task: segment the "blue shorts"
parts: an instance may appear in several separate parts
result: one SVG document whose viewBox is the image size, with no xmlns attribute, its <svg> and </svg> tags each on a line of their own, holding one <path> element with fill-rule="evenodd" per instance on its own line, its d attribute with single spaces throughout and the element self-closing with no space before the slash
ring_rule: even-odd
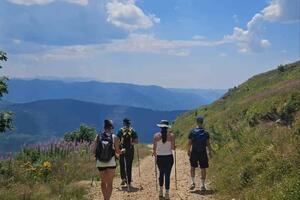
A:
<svg viewBox="0 0 300 200">
<path fill-rule="evenodd" d="M 198 167 L 202 168 L 203 169 L 207 168 L 209 167 L 208 160 L 207 152 L 206 151 L 200 152 L 193 152 L 192 150 L 190 158 L 190 163 L 191 167 L 197 168 Z"/>
</svg>

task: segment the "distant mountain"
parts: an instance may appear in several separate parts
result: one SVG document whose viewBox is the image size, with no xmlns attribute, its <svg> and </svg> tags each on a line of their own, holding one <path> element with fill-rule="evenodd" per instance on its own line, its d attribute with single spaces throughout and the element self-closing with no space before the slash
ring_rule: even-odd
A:
<svg viewBox="0 0 300 200">
<path fill-rule="evenodd" d="M 41 80 L 37 79 L 33 80 L 27 80 L 13 79 L 8 82 L 9 94 L 4 97 L 4 100 L 17 103 L 23 103 L 41 100 L 54 99 L 74 99 L 82 101 L 93 102 L 108 105 L 121 105 L 145 108 L 156 110 L 186 110 L 198 107 L 198 106 L 210 103 L 223 94 L 219 90 L 203 91 L 203 97 L 200 90 L 184 90 L 168 89 L 157 86 L 144 86 L 120 83 L 109 83 L 92 81 L 86 82 L 67 82 L 55 80 Z"/>
<path fill-rule="evenodd" d="M 173 88 L 169 88 L 167 89 L 173 92 L 180 93 L 190 94 L 194 94 L 205 100 L 207 102 L 212 102 L 218 99 L 228 91 L 224 89 L 181 89 Z"/>
<path fill-rule="evenodd" d="M 122 118 L 127 117 L 131 118 L 134 127 L 137 131 L 141 142 L 151 142 L 153 133 L 159 129 L 155 125 L 162 119 L 166 119 L 171 121 L 183 111 L 154 111 L 149 109 L 145 109 L 125 106 L 117 106 L 103 105 L 95 103 L 84 102 L 76 100 L 66 99 L 62 100 L 45 100 L 28 103 L 8 105 L 2 109 L 10 110 L 14 112 L 14 123 L 13 121 L 14 130 L 12 134 L 7 134 L 0 139 L 0 151 L 4 151 L 13 150 L 17 147 L 26 142 L 32 142 L 40 140 L 44 140 L 55 137 L 61 137 L 65 132 L 74 130 L 79 127 L 80 123 L 84 123 L 93 126 L 100 130 L 104 119 L 107 118 L 111 118 L 115 123 L 115 131 L 122 126 Z"/>
</svg>

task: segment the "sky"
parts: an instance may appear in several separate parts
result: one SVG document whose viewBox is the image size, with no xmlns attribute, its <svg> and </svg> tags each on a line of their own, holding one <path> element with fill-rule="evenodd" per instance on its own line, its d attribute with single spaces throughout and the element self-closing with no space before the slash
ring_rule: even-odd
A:
<svg viewBox="0 0 300 200">
<path fill-rule="evenodd" d="M 279 65 L 300 60 L 300 0 L 259 0 L 251 1 L 229 0 L 0 0 L 0 50 L 7 52 L 9 60 L 5 63 L 1 73 L 13 78 L 50 78 L 85 80 L 95 80 L 111 82 L 120 82 L 178 88 L 213 88 L 224 89 L 231 88 L 242 83 L 254 75 L 275 68 Z"/>
</svg>

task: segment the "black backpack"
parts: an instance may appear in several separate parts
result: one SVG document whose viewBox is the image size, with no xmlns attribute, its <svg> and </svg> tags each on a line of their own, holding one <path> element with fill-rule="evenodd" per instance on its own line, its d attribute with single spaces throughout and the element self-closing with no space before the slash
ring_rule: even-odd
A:
<svg viewBox="0 0 300 200">
<path fill-rule="evenodd" d="M 132 148 L 133 147 L 132 144 L 132 139 L 133 129 L 131 128 L 127 129 L 123 128 L 121 128 L 121 134 L 122 132 L 121 139 L 121 147 L 127 149 L 127 150 Z"/>
<path fill-rule="evenodd" d="M 95 155 L 98 160 L 102 162 L 109 162 L 114 155 L 115 155 L 115 151 L 113 147 L 114 143 L 113 142 L 113 137 L 112 133 L 109 137 L 107 134 L 103 133 L 100 136 L 100 133 L 97 137 L 97 140 L 96 155 Z"/>
<path fill-rule="evenodd" d="M 209 136 L 208 132 L 204 129 L 202 129 L 196 128 L 192 130 L 193 137 L 192 138 L 192 150 L 195 152 L 201 152 L 206 151 L 207 141 L 207 140 L 209 137 Z"/>
</svg>

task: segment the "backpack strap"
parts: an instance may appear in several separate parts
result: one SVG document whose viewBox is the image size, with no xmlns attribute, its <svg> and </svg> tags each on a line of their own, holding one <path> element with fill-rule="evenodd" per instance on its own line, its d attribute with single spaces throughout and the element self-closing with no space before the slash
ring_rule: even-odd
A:
<svg viewBox="0 0 300 200">
<path fill-rule="evenodd" d="M 116 137 L 112 134 L 111 133 L 112 141 L 112 147 L 115 151 L 115 139 Z"/>
<path fill-rule="evenodd" d="M 131 137 L 133 130 L 132 126 L 131 128 L 130 126 L 127 130 L 128 135 Z M 125 131 L 126 133 L 126 129 L 123 127 L 121 128 L 122 136 L 123 138 Z"/>
</svg>

